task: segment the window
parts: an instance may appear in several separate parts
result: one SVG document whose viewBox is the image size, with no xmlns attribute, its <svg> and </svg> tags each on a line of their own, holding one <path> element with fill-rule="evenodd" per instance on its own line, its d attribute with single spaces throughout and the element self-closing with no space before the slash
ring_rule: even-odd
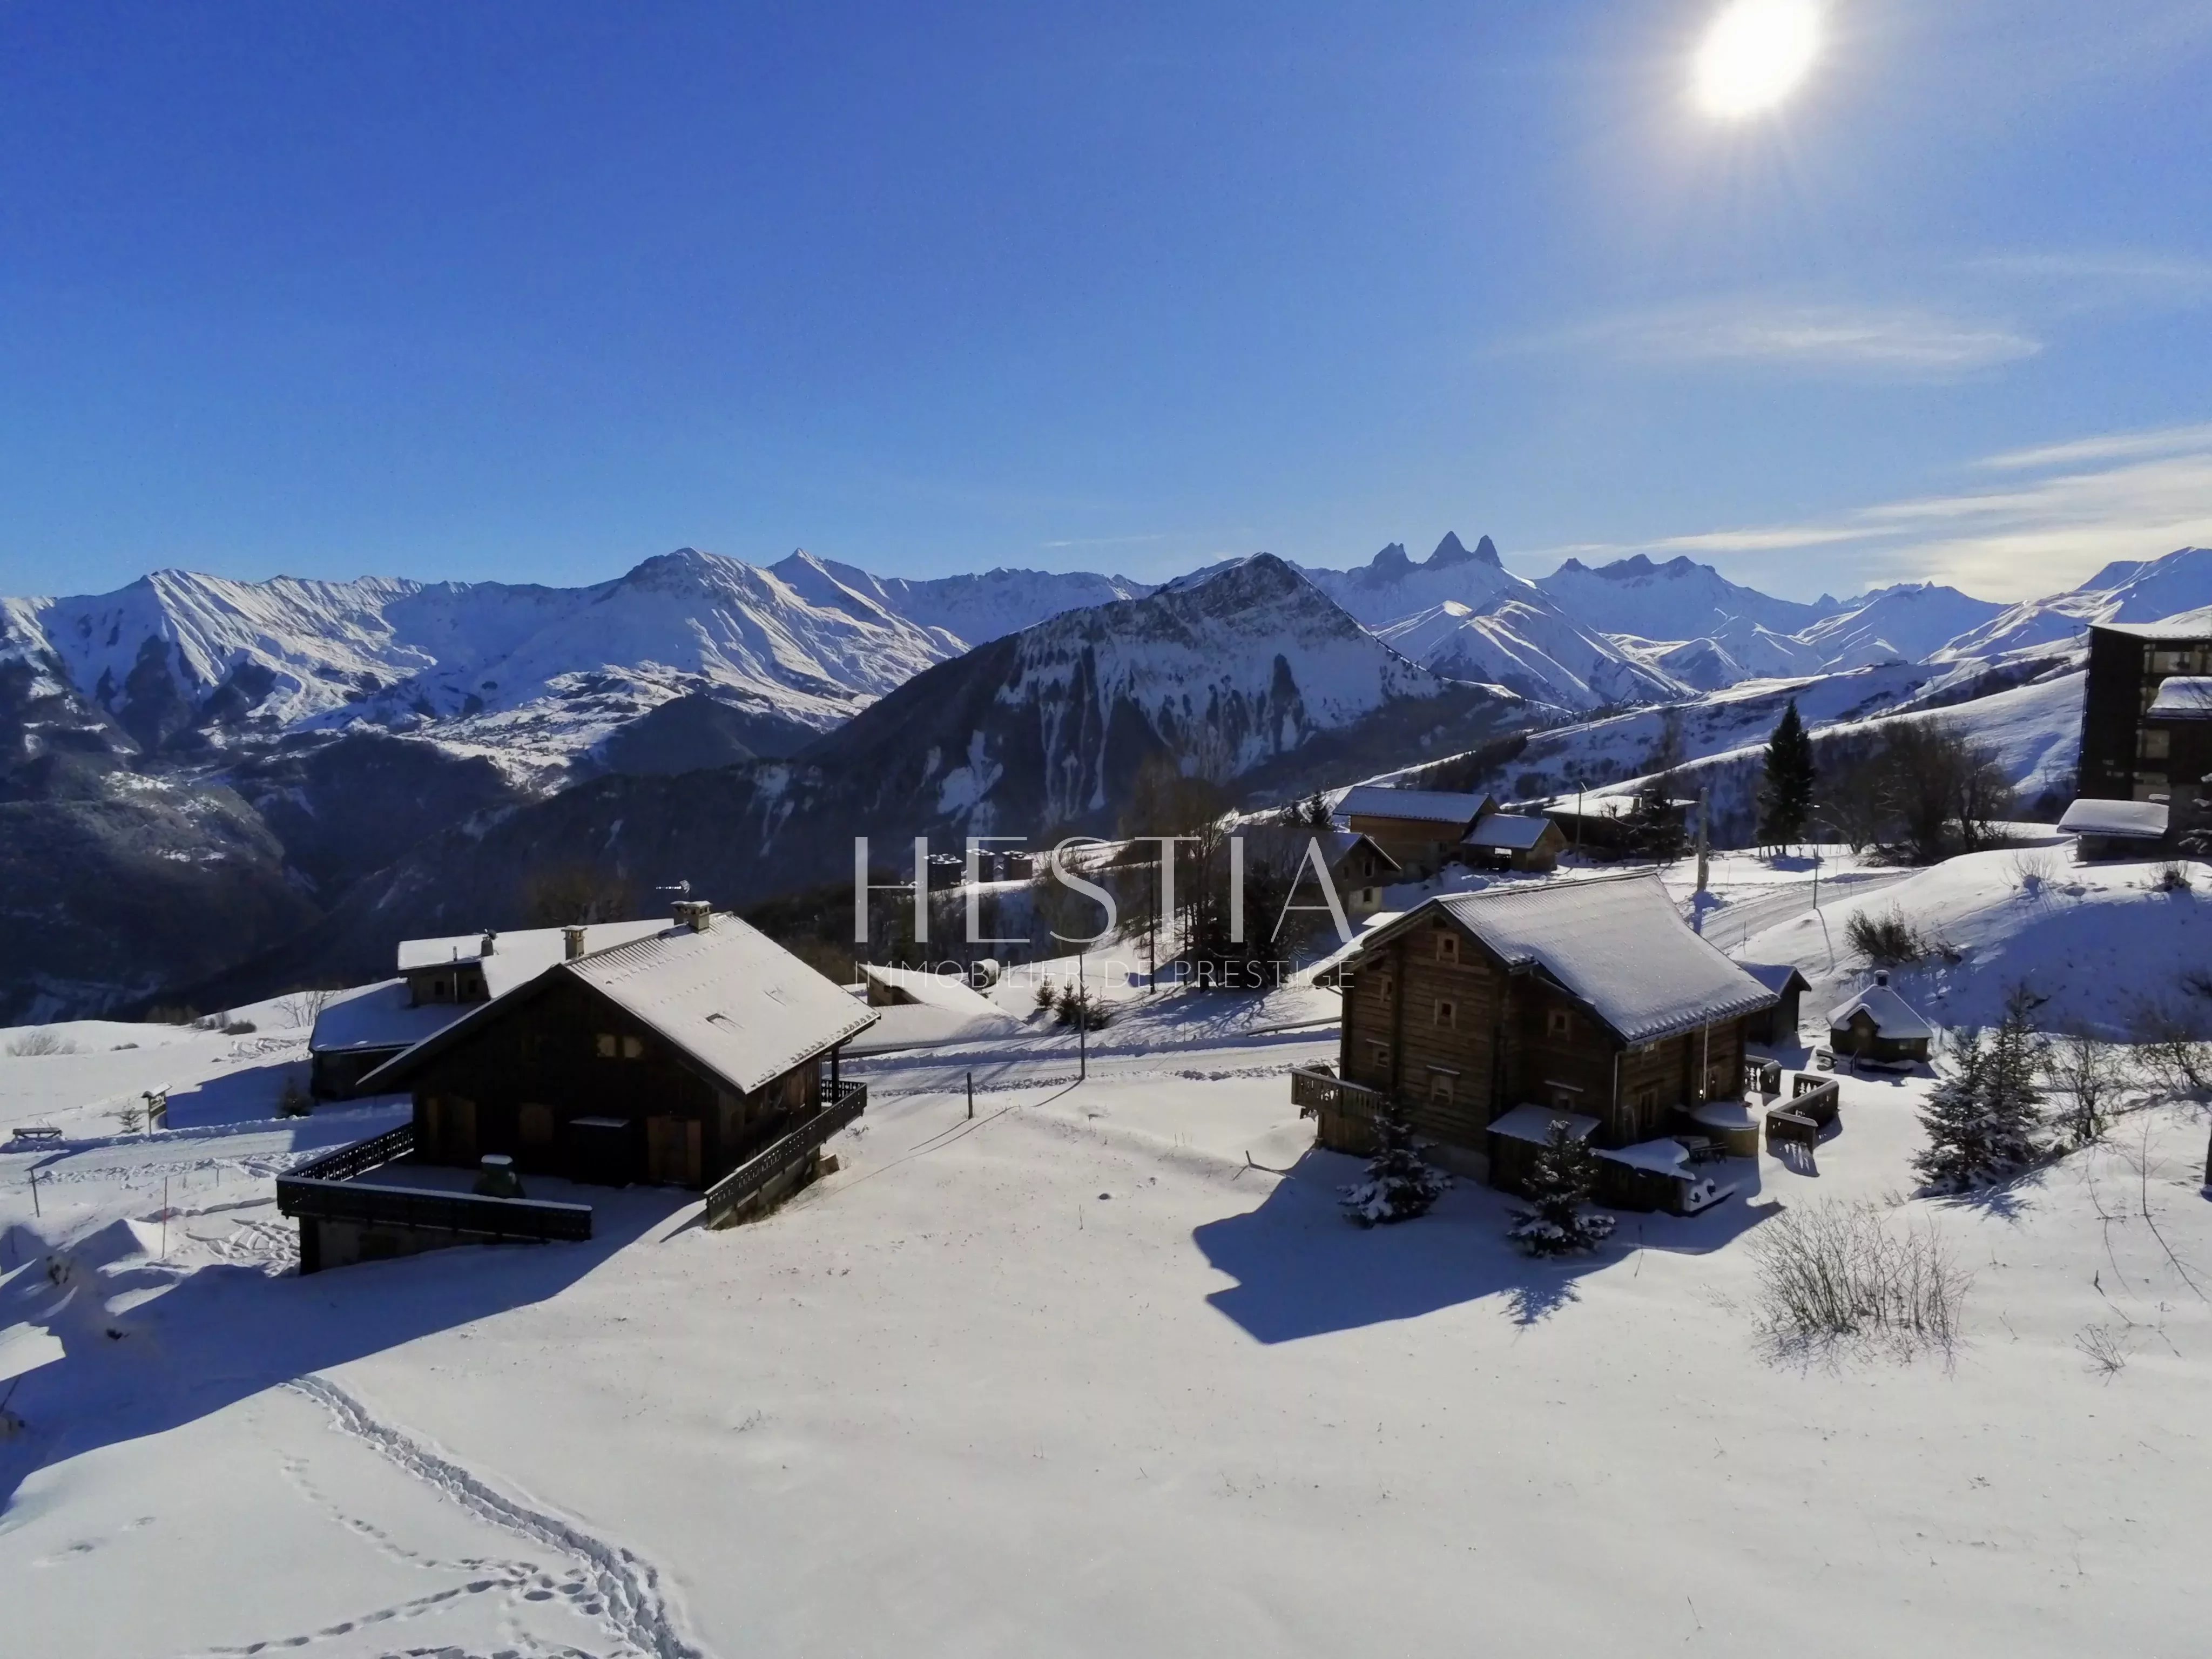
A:
<svg viewBox="0 0 2212 1659">
<path fill-rule="evenodd" d="M 432 996 L 434 1000 L 442 1002 L 451 999 L 451 991 L 449 983 L 447 980 L 441 978 L 433 981 Z"/>
<path fill-rule="evenodd" d="M 1459 939 L 1455 933 L 1444 932 L 1436 935 L 1436 958 L 1438 962 L 1456 963 L 1459 960 Z"/>
<path fill-rule="evenodd" d="M 2164 728 L 2150 727 L 2140 732 L 2139 757 L 2145 760 L 2164 761 L 2171 757 L 2170 732 Z"/>
<path fill-rule="evenodd" d="M 1429 1101 L 1433 1105 L 1450 1106 L 1454 1101 L 1454 1080 L 1449 1074 L 1435 1073 L 1431 1076 L 1429 1086 Z"/>
<path fill-rule="evenodd" d="M 1387 1005 L 1394 1000 L 1395 992 L 1395 982 L 1392 977 L 1386 974 L 1378 977 L 1376 983 L 1377 994 L 1380 1000 Z"/>
<path fill-rule="evenodd" d="M 595 1051 L 598 1057 L 609 1059 L 617 1058 L 618 1052 L 618 1038 L 612 1033 L 601 1032 L 595 1034 Z"/>
<path fill-rule="evenodd" d="M 1571 1013 L 1567 1010 L 1554 1008 L 1547 1012 L 1547 1036 L 1555 1038 L 1565 1038 L 1571 1036 L 1572 1024 Z"/>
<path fill-rule="evenodd" d="M 1639 1111 L 1649 1111 L 1656 1109 L 1657 1103 L 1657 1091 L 1656 1088 L 1646 1088 L 1637 1094 L 1635 1104 Z"/>
<path fill-rule="evenodd" d="M 637 1060 L 643 1056 L 644 1046 L 641 1038 L 635 1036 L 624 1035 L 621 1040 L 622 1057 L 625 1060 Z"/>
<path fill-rule="evenodd" d="M 1372 1064 L 1379 1069 L 1388 1069 L 1391 1050 L 1388 1042 L 1382 1041 L 1370 1041 L 1369 1044 L 1370 1056 Z"/>
<path fill-rule="evenodd" d="M 1455 1029 L 1455 1005 L 1449 1000 L 1438 999 L 1434 1005 L 1434 1023 L 1437 1028 L 1447 1030 Z"/>
</svg>

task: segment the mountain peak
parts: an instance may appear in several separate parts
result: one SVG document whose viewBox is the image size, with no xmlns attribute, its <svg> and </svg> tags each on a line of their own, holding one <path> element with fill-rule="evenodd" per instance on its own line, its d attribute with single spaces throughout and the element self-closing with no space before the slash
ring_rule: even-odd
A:
<svg viewBox="0 0 2212 1659">
<path fill-rule="evenodd" d="M 1503 568 L 1494 544 L 1487 535 L 1481 536 L 1474 550 L 1469 550 L 1454 532 L 1447 532 L 1425 562 L 1425 568 L 1442 569 L 1468 562 L 1482 563 L 1493 568 Z"/>
</svg>

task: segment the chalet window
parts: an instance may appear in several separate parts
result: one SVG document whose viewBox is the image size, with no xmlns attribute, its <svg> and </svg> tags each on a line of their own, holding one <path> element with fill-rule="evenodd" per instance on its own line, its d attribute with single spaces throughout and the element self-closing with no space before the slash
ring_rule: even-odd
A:
<svg viewBox="0 0 2212 1659">
<path fill-rule="evenodd" d="M 594 1042 L 596 1056 L 611 1060 L 618 1057 L 622 1041 L 616 1034 L 606 1032 L 595 1033 Z"/>
<path fill-rule="evenodd" d="M 1567 1010 L 1553 1008 L 1547 1012 L 1547 1034 L 1548 1037 L 1563 1038 L 1571 1036 L 1572 1024 L 1571 1013 Z"/>
<path fill-rule="evenodd" d="M 1386 1041 L 1370 1041 L 1369 1046 L 1370 1059 L 1373 1064 L 1379 1068 L 1388 1066 L 1390 1055 L 1390 1046 Z"/>
<path fill-rule="evenodd" d="M 1639 1111 L 1649 1111 L 1656 1109 L 1657 1103 L 1657 1091 L 1656 1088 L 1646 1088 L 1639 1092 L 1636 1097 L 1636 1106 Z"/>
<path fill-rule="evenodd" d="M 2145 760 L 2164 761 L 2171 757 L 2170 732 L 2163 728 L 2145 728 L 2139 733 L 2139 757 Z"/>
<path fill-rule="evenodd" d="M 447 980 L 441 978 L 433 981 L 432 992 L 433 1000 L 444 1001 L 450 1000 L 451 989 L 449 983 Z"/>
<path fill-rule="evenodd" d="M 1433 1105 L 1449 1106 L 1453 1103 L 1455 1096 L 1454 1079 L 1447 1074 L 1435 1073 L 1431 1076 L 1429 1086 L 1429 1101 Z"/>
<path fill-rule="evenodd" d="M 1387 1004 L 1394 1000 L 1395 993 L 1395 980 L 1387 974 L 1378 977 L 1376 982 L 1378 999 Z"/>
<path fill-rule="evenodd" d="M 643 1042 L 639 1036 L 624 1035 L 621 1041 L 622 1057 L 626 1060 L 636 1060 L 642 1057 L 644 1051 Z"/>
<path fill-rule="evenodd" d="M 1455 1005 L 1449 1000 L 1438 999 L 1434 1005 L 1434 1023 L 1437 1028 L 1447 1030 L 1455 1029 Z"/>
<path fill-rule="evenodd" d="M 1459 960 L 1459 939 L 1455 933 L 1445 932 L 1436 935 L 1436 959 L 1440 962 L 1456 963 Z"/>
</svg>

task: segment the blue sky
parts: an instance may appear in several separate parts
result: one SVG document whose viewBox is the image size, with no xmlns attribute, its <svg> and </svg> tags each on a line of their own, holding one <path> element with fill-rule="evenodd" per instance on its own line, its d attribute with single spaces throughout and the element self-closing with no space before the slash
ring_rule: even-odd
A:
<svg viewBox="0 0 2212 1659">
<path fill-rule="evenodd" d="M 94 591 L 167 563 L 228 573 L 593 580 L 682 543 L 765 562 L 799 545 L 898 574 L 1016 564 L 1161 575 L 1258 547 L 1323 564 L 1488 531 L 1516 568 L 1681 551 L 1792 595 L 1934 575 L 2002 598 L 2071 585 L 2102 562 L 2212 539 L 2212 7 L 2196 0 L 1831 0 L 1824 52 L 1796 97 L 1771 116 L 1723 124 L 1692 106 L 1688 63 L 1713 1 L 1114 7 L 319 5 L 0 6 L 0 592 Z"/>
</svg>

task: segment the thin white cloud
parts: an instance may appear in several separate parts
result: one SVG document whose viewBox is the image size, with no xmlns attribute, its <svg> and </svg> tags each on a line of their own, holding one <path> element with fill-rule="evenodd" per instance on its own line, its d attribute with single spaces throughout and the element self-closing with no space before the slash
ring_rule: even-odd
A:
<svg viewBox="0 0 2212 1659">
<path fill-rule="evenodd" d="M 1759 367 L 1915 380 L 1949 378 L 1978 372 L 2034 356 L 2042 349 L 2041 342 L 2008 325 L 1955 319 L 1919 308 L 1784 304 L 1753 298 L 1631 313 L 1529 338 L 1518 348 L 1528 350 L 1595 350 L 1644 363 Z"/>
<path fill-rule="evenodd" d="M 1858 586 L 1893 580 L 1937 580 L 1993 599 L 2017 599 L 2075 586 L 2107 562 L 2153 557 L 2185 545 L 2212 545 L 2212 424 L 2106 435 L 1985 458 L 1976 465 L 2016 475 L 2005 487 L 1914 497 L 1854 509 L 1826 521 L 1714 531 L 1568 552 L 1694 554 L 1790 566 L 1792 554 L 1823 561 L 1818 585 Z"/>
</svg>

